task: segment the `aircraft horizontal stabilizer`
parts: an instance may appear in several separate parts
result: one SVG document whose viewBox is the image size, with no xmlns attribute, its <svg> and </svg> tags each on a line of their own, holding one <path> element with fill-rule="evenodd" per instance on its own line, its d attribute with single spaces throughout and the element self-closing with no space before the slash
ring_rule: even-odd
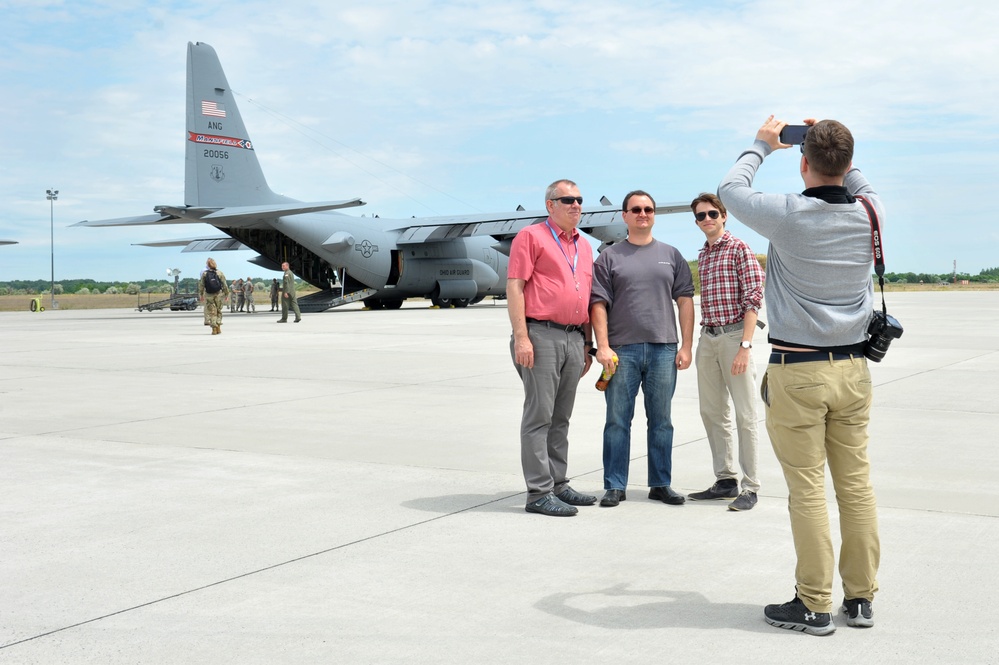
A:
<svg viewBox="0 0 999 665">
<path fill-rule="evenodd" d="M 359 198 L 349 200 L 312 203 L 302 203 L 298 202 L 252 206 L 228 206 L 204 216 L 201 220 L 210 223 L 215 223 L 223 220 L 230 222 L 248 219 L 259 219 L 263 217 L 275 217 L 304 214 L 361 206 L 366 204 Z"/>
<path fill-rule="evenodd" d="M 70 226 L 98 227 L 193 223 L 208 223 L 220 227 L 238 227 L 248 222 L 255 223 L 259 220 L 360 206 L 366 203 L 359 198 L 347 200 L 311 203 L 295 202 L 248 206 L 229 206 L 221 208 L 211 208 L 163 205 L 153 208 L 158 214 L 102 220 L 84 220 Z"/>
<path fill-rule="evenodd" d="M 155 214 L 141 216 L 100 220 L 84 220 L 71 225 L 75 227 L 79 226 L 90 227 L 129 226 L 140 225 L 148 225 L 160 223 L 179 223 L 187 221 L 201 221 L 199 220 L 189 220 L 179 219 L 172 215 Z"/>
</svg>

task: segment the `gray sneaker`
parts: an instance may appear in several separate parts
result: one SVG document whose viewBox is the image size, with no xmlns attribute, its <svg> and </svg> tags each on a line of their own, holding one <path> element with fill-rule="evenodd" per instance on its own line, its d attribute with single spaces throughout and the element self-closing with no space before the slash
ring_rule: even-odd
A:
<svg viewBox="0 0 999 665">
<path fill-rule="evenodd" d="M 729 505 L 728 509 L 731 511 L 743 511 L 752 509 L 757 504 L 758 500 L 757 493 L 746 490 L 743 490 L 735 500 Z"/>
<path fill-rule="evenodd" d="M 844 599 L 841 610 L 847 619 L 847 625 L 853 627 L 868 628 L 874 625 L 872 602 L 863 598 L 855 599 Z"/>
</svg>

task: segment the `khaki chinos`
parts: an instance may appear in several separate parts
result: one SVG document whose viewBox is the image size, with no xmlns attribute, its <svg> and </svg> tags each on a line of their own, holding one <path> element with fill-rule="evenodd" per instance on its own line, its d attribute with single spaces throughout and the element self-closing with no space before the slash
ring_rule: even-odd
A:
<svg viewBox="0 0 999 665">
<path fill-rule="evenodd" d="M 715 335 L 702 326 L 695 354 L 700 410 L 701 417 L 707 434 L 716 480 L 739 478 L 734 466 L 732 416 L 734 410 L 739 450 L 739 462 L 743 476 L 741 483 L 742 489 L 756 493 L 761 489 L 758 477 L 758 434 L 756 400 L 756 368 L 751 357 L 746 371 L 735 376 L 731 372 L 733 362 L 740 349 L 743 333 L 742 322 L 724 327 L 732 330 Z"/>
<path fill-rule="evenodd" d="M 875 495 L 870 480 L 867 428 L 872 400 L 871 379 L 866 357 L 854 356 L 847 359 L 783 364 L 771 361 L 765 377 L 764 401 L 768 403 L 766 422 L 772 445 L 783 470 L 789 490 L 788 506 L 797 559 L 796 575 L 797 594 L 809 609 L 816 612 L 831 612 L 834 559 L 825 488 L 825 464 L 827 459 L 839 510 L 841 539 L 839 567 L 845 597 L 872 600 L 878 588 L 876 577 L 880 554 Z"/>
</svg>

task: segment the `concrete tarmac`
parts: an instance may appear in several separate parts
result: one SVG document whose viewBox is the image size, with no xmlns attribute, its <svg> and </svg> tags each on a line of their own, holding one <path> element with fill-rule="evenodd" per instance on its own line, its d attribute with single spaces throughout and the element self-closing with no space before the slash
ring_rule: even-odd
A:
<svg viewBox="0 0 999 665">
<path fill-rule="evenodd" d="M 999 565 L 999 292 L 888 293 L 889 308 L 906 329 L 881 364 L 872 364 L 875 392 L 870 449 L 881 527 L 882 561 L 873 629 L 850 629 L 838 614 L 835 634 L 818 638 L 766 625 L 761 608 L 794 597 L 794 561 L 783 478 L 761 419 L 761 495 L 755 510 L 735 514 L 722 502 L 690 502 L 679 508 L 647 500 L 644 413 L 637 409 L 628 500 L 616 508 L 586 507 L 571 519 L 526 514 L 518 435 L 523 391 L 509 357 L 507 308 L 487 302 L 462 310 L 432 310 L 414 300 L 398 311 L 362 311 L 355 305 L 278 326 L 272 313 L 225 314 L 222 336 L 211 336 L 199 312 L 53 311 L 0 315 L 0 663 L 770 663 L 999 663 L 999 637 L 992 605 Z M 681 373 L 674 403 L 674 487 L 685 493 L 706 488 L 713 478 L 692 369 Z M 576 490 L 602 495 L 601 438 L 605 409 L 593 369 L 580 384 L 570 435 L 570 470 Z M 770 350 L 758 331 L 753 355 L 761 374 Z"/>
</svg>

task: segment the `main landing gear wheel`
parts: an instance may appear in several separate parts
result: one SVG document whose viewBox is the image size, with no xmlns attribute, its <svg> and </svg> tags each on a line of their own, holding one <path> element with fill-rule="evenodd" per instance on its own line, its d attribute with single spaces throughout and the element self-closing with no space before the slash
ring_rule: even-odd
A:
<svg viewBox="0 0 999 665">
<path fill-rule="evenodd" d="M 454 299 L 448 298 L 444 298 L 437 296 L 432 296 L 431 299 L 433 305 L 443 309 L 446 308 L 450 308 L 454 303 Z"/>
<path fill-rule="evenodd" d="M 365 299 L 363 301 L 364 306 L 371 310 L 381 310 L 384 306 L 383 301 L 371 298 Z"/>
<path fill-rule="evenodd" d="M 381 301 L 383 307 L 387 310 L 397 310 L 402 307 L 403 301 L 401 300 L 388 300 L 384 301 Z"/>
<path fill-rule="evenodd" d="M 466 298 L 454 298 L 453 301 L 453 306 L 456 308 L 465 308 L 471 303 L 472 299 Z"/>
</svg>

